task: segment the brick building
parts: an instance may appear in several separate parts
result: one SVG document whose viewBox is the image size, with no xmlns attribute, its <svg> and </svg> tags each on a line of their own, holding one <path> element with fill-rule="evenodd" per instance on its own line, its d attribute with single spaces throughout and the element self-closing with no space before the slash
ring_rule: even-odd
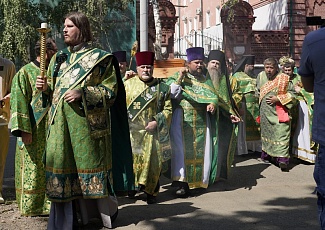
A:
<svg viewBox="0 0 325 230">
<path fill-rule="evenodd" d="M 305 35 L 312 30 L 316 30 L 318 26 L 307 26 L 306 21 L 306 17 L 317 16 L 325 17 L 325 0 L 251 0 L 245 1 L 239 0 L 234 21 L 226 22 L 230 11 L 224 6 L 227 1 L 219 0 L 214 1 L 202 0 L 171 0 L 175 7 L 178 20 L 175 27 L 174 44 L 174 51 L 176 56 L 181 57 L 185 54 L 185 50 L 191 46 L 199 46 L 204 47 L 206 53 L 213 49 L 218 49 L 225 50 L 227 57 L 237 61 L 245 54 L 252 54 L 256 55 L 256 60 L 259 64 L 267 57 L 271 56 L 278 58 L 283 55 L 287 55 L 291 56 L 299 63 L 302 44 Z"/>
</svg>

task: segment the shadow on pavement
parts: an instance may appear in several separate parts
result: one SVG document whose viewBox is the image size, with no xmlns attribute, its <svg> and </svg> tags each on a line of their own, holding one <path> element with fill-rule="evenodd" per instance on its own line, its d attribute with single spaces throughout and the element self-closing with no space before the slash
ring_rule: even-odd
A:
<svg viewBox="0 0 325 230">
<path fill-rule="evenodd" d="M 143 229 L 158 230 L 163 229 L 176 230 L 183 229 L 234 230 L 280 230 L 284 229 L 301 230 L 319 230 L 316 209 L 313 204 L 315 199 L 311 198 L 301 199 L 276 198 L 276 199 L 264 201 L 265 211 L 260 212 L 247 210 L 248 211 L 239 211 L 235 212 L 230 215 L 217 215 L 193 206 L 193 203 L 185 201 L 173 204 L 142 205 L 132 206 L 127 206 L 120 208 L 118 217 L 113 226 L 117 229 L 121 228 L 126 229 Z M 100 229 L 100 225 L 89 224 L 81 229 Z M 216 206 L 215 209 L 223 210 L 223 207 Z"/>
</svg>

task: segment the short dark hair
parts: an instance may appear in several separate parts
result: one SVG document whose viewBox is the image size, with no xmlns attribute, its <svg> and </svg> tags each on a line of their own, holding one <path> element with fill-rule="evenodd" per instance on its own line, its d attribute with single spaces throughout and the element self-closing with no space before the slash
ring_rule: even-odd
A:
<svg viewBox="0 0 325 230">
<path fill-rule="evenodd" d="M 56 45 L 55 41 L 51 38 L 47 38 L 46 41 L 46 49 L 48 49 L 52 50 L 57 51 L 57 49 L 55 45 Z M 34 48 L 36 57 L 40 56 L 40 43 L 39 39 L 36 43 Z"/>
<path fill-rule="evenodd" d="M 79 39 L 80 42 L 89 42 L 93 40 L 93 37 L 89 21 L 86 15 L 80 12 L 69 12 L 64 18 L 64 20 L 67 19 L 71 20 L 78 29 L 80 30 Z"/>
<path fill-rule="evenodd" d="M 276 59 L 272 57 L 265 59 L 263 63 L 265 65 L 272 65 L 278 68 L 278 63 Z"/>
</svg>

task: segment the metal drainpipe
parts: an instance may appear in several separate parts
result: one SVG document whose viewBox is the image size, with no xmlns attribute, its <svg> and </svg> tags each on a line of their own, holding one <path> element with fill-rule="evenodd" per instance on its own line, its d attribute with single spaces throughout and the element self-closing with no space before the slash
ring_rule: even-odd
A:
<svg viewBox="0 0 325 230">
<path fill-rule="evenodd" d="M 201 0 L 201 36 L 202 48 L 204 48 L 203 33 L 204 27 L 203 29 L 204 24 L 203 19 L 203 0 Z"/>
</svg>

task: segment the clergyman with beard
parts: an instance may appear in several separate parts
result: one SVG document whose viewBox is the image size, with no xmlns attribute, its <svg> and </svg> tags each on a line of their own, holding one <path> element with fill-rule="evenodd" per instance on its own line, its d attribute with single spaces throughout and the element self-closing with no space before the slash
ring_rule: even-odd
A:
<svg viewBox="0 0 325 230">
<path fill-rule="evenodd" d="M 239 108 L 240 114 L 243 119 L 243 121 L 239 123 L 238 130 L 237 155 L 249 154 L 247 152 L 261 152 L 261 140 L 259 128 L 260 128 L 259 124 L 256 120 L 259 114 L 259 109 L 258 98 L 255 94 L 256 88 L 256 79 L 254 76 L 254 71 L 255 55 L 244 55 L 243 57 L 237 65 L 234 71 L 234 74 L 232 78 L 232 84 L 233 98 L 238 108 Z"/>
<path fill-rule="evenodd" d="M 176 196 L 188 196 L 190 189 L 201 188 L 206 188 L 215 181 L 216 173 L 216 168 L 211 166 L 216 165 L 217 157 L 217 149 L 213 145 L 217 140 L 217 130 L 212 127 L 211 117 L 218 109 L 218 97 L 216 93 L 211 79 L 203 74 L 204 49 L 201 47 L 193 47 L 186 50 L 187 54 L 187 66 L 180 69 L 181 70 L 169 78 L 167 84 L 171 84 L 171 94 L 173 109 L 173 115 L 170 133 L 172 149 L 171 168 L 172 186 L 177 187 Z"/>
<path fill-rule="evenodd" d="M 67 48 L 60 50 L 52 57 L 45 77 L 38 76 L 36 82 L 36 88 L 43 92 L 43 103 L 49 103 L 50 109 L 48 117 L 49 123 L 44 161 L 45 165 L 46 185 L 46 193 L 51 203 L 50 215 L 47 229 L 77 229 L 79 225 L 78 211 L 81 222 L 85 225 L 92 219 L 96 217 L 102 220 L 103 227 L 112 228 L 112 223 L 118 215 L 116 198 L 112 189 L 111 171 L 113 163 L 119 165 L 123 172 L 132 172 L 132 156 L 126 109 L 124 84 L 121 80 L 117 58 L 103 50 L 95 48 L 92 43 L 93 39 L 89 20 L 86 15 L 80 12 L 71 12 L 64 17 L 63 34 Z M 129 148 L 128 155 L 124 154 L 123 161 L 115 161 L 114 156 L 118 145 L 119 150 Z M 129 179 L 127 174 L 124 179 Z"/>
<path fill-rule="evenodd" d="M 139 52 L 135 55 L 137 66 L 137 75 L 130 79 L 124 82 L 127 96 L 126 98 L 132 148 L 135 180 L 136 189 L 145 192 L 148 204 L 156 203 L 156 197 L 159 192 L 159 179 L 162 169 L 163 162 L 170 159 L 169 127 L 171 122 L 172 110 L 171 101 L 169 95 L 169 86 L 164 83 L 162 79 L 154 78 L 153 75 L 154 53 L 147 51 Z M 137 193 L 135 190 L 133 196 Z"/>
<path fill-rule="evenodd" d="M 236 134 L 237 125 L 232 122 L 230 118 L 230 114 L 235 114 L 235 110 L 234 105 L 231 100 L 231 91 L 229 79 L 229 76 L 227 76 L 225 55 L 223 51 L 217 50 L 210 50 L 208 57 L 208 61 L 207 65 L 208 73 L 212 81 L 217 94 L 219 99 L 219 103 L 218 104 L 220 108 L 213 118 L 216 118 L 214 123 L 218 132 L 218 140 L 214 147 L 218 147 L 217 164 L 213 167 L 217 167 L 217 171 L 216 180 L 221 179 L 227 179 L 228 175 L 233 159 L 236 148 L 237 137 Z"/>
</svg>

